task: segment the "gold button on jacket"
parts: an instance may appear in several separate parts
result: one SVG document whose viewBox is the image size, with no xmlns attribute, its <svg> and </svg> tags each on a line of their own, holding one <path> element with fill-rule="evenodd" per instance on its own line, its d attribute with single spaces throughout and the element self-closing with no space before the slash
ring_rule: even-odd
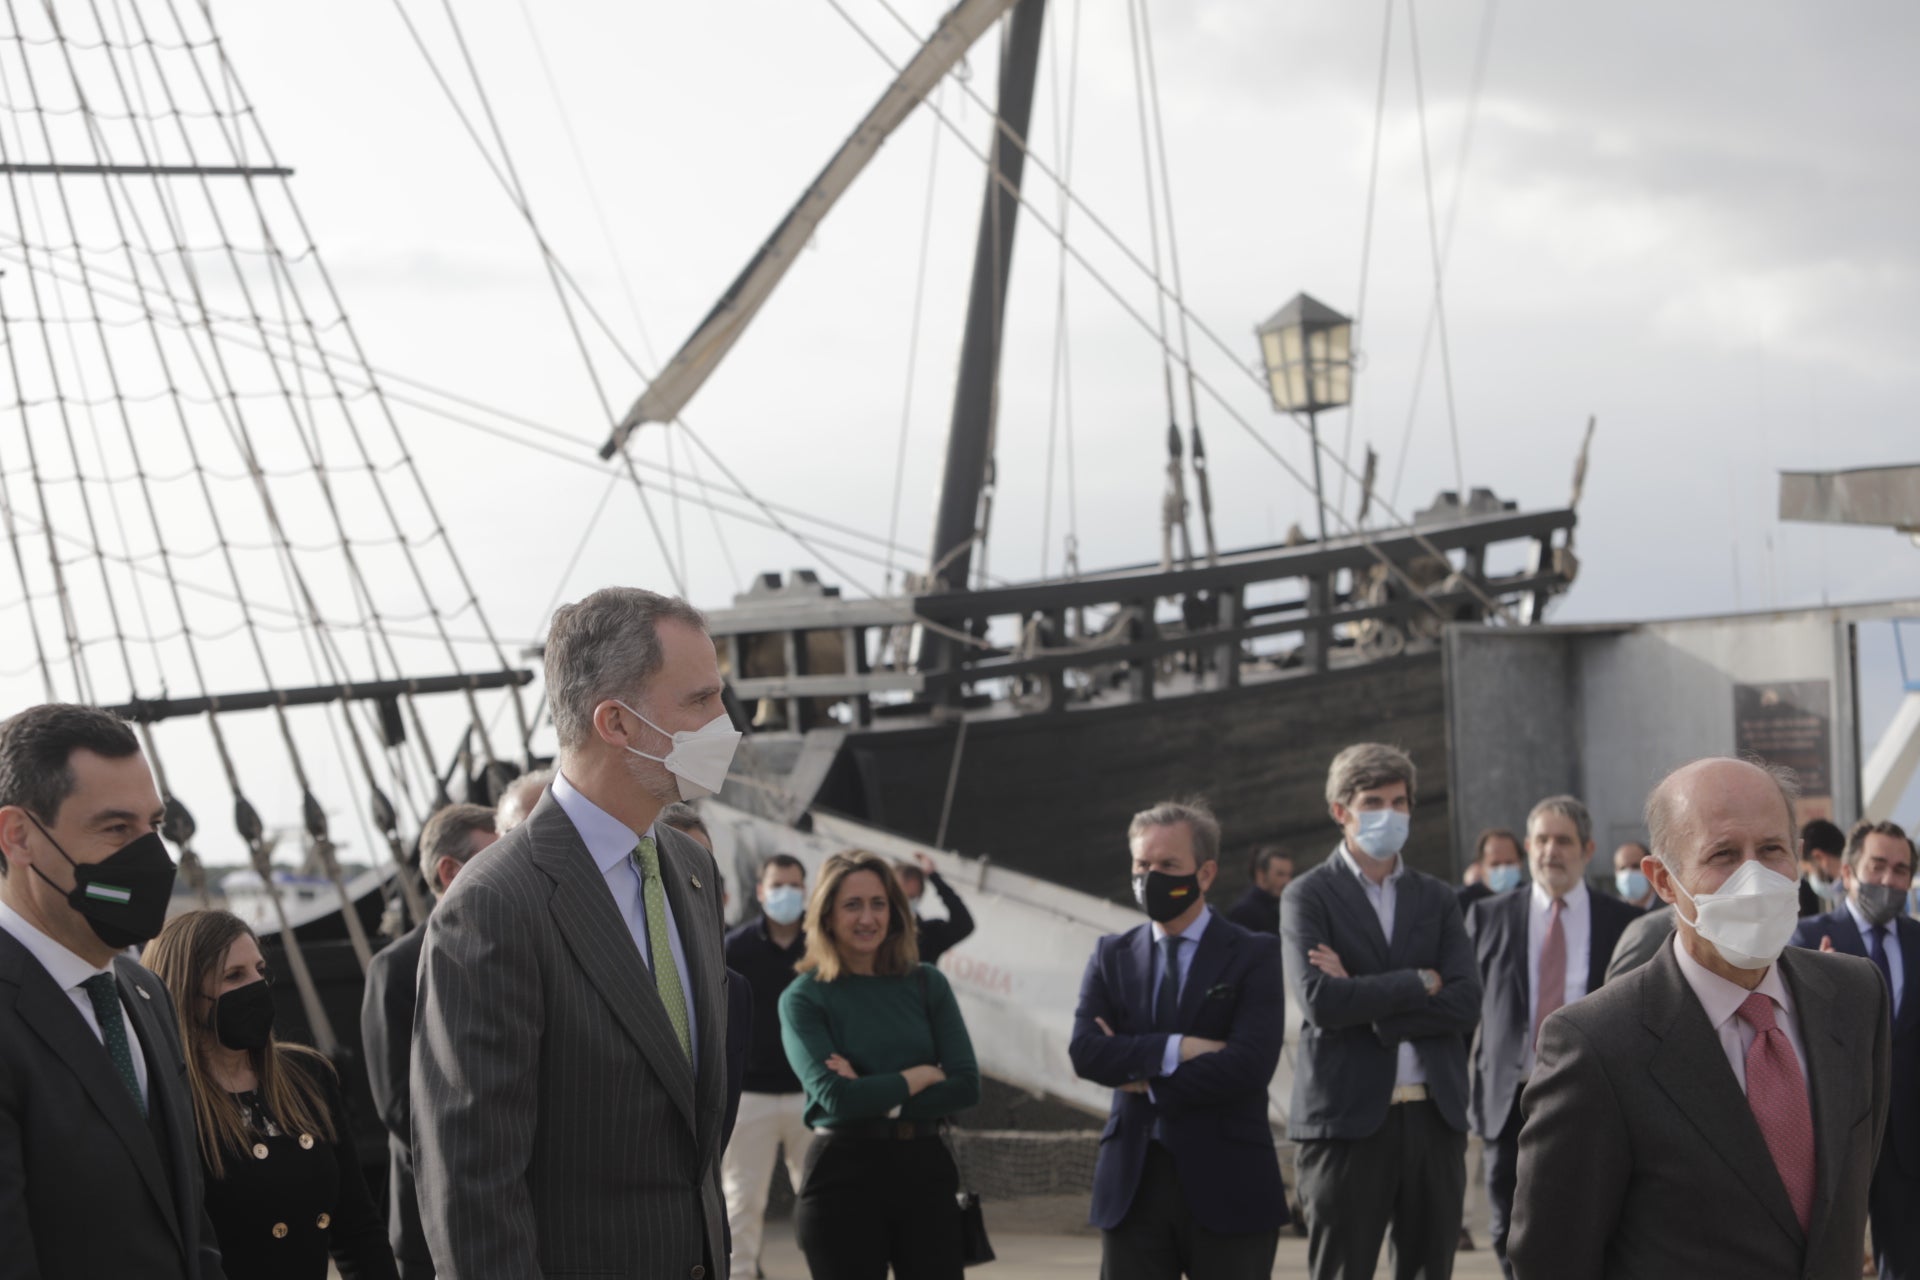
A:
<svg viewBox="0 0 1920 1280">
<path fill-rule="evenodd" d="M 286 1223 L 276 1223 L 272 1228 L 272 1235 L 277 1239 L 283 1239 L 288 1235 L 289 1229 Z"/>
</svg>

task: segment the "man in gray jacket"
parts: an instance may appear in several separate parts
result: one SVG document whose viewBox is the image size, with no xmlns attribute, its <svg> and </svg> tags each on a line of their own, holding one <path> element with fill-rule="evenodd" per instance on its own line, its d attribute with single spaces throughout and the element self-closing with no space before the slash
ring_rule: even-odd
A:
<svg viewBox="0 0 1920 1280">
<path fill-rule="evenodd" d="M 1390 1224 L 1396 1277 L 1448 1280 L 1462 1223 L 1467 1119 L 1467 1038 L 1478 1021 L 1482 987 L 1453 887 L 1406 867 L 1401 857 L 1415 792 L 1414 764 L 1401 749 L 1380 744 L 1358 744 L 1339 753 L 1330 769 L 1325 796 L 1342 839 L 1328 860 L 1294 880 L 1281 901 L 1282 951 L 1290 1004 L 1300 1019 L 1289 1130 L 1298 1150 L 1298 1189 L 1309 1232 L 1309 1266 L 1314 1280 L 1365 1280 L 1372 1275 Z"/>
<path fill-rule="evenodd" d="M 718 869 L 704 847 L 655 819 L 669 801 L 712 793 L 724 781 L 736 738 L 721 706 L 721 680 L 702 616 L 685 602 L 629 588 L 607 588 L 556 613 L 545 652 L 547 686 L 559 747 L 558 774 L 526 821 L 468 863 L 429 919 L 421 964 L 421 996 L 412 1074 L 415 1166 L 425 1233 L 442 1280 L 596 1274 L 701 1279 L 726 1276 L 725 1212 L 718 1176 L 726 1086 L 726 1007 Z"/>
</svg>

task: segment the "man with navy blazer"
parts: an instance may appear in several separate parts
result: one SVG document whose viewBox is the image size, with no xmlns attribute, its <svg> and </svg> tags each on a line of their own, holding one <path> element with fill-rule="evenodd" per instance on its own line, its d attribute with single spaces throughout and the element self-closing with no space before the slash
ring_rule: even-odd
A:
<svg viewBox="0 0 1920 1280">
<path fill-rule="evenodd" d="M 1880 969 L 1892 999 L 1891 1103 L 1887 1126 L 1869 1190 L 1869 1213 L 1880 1280 L 1909 1280 L 1920 1275 L 1920 1073 L 1920 923 L 1902 913 L 1915 871 L 1915 844 L 1896 823 L 1862 821 L 1848 834 L 1842 871 L 1845 895 L 1839 910 L 1801 920 L 1792 944 L 1868 958 Z"/>
<path fill-rule="evenodd" d="M 1528 816 L 1526 848 L 1532 884 L 1476 903 L 1465 919 L 1483 986 L 1480 1023 L 1472 1061 L 1470 1118 L 1487 1147 L 1486 1173 L 1491 1241 L 1505 1276 L 1512 1278 L 1507 1249 L 1522 1121 L 1521 1092 L 1535 1065 L 1537 1030 L 1548 1015 L 1600 986 L 1623 930 L 1643 913 L 1625 900 L 1589 891 L 1584 876 L 1595 851 L 1590 813 L 1576 797 L 1558 794 L 1538 802 Z"/>
<path fill-rule="evenodd" d="M 1099 940 L 1084 977 L 1069 1051 L 1077 1075 L 1115 1089 L 1097 1160 L 1090 1221 L 1103 1231 L 1101 1280 L 1263 1279 L 1271 1274 L 1280 1229 L 1288 1220 L 1284 1189 L 1268 1119 L 1268 1087 L 1278 1063 L 1285 1023 L 1277 940 L 1248 931 L 1211 911 L 1204 897 L 1217 872 L 1219 823 L 1199 804 L 1164 803 L 1135 815 L 1129 830 L 1135 893 L 1152 922 Z"/>
<path fill-rule="evenodd" d="M 1448 1280 L 1462 1224 L 1467 1120 L 1467 1042 L 1480 1013 L 1481 985 L 1453 886 L 1407 868 L 1402 857 L 1415 790 L 1414 763 L 1397 747 L 1366 742 L 1343 750 L 1331 765 L 1325 795 L 1343 838 L 1330 857 L 1295 881 L 1282 901 L 1282 946 L 1287 984 L 1299 1016 L 1289 1128 L 1297 1147 L 1298 1189 L 1309 1232 L 1309 1267 L 1314 1280 L 1364 1280 L 1372 1276 L 1391 1223 L 1394 1274 L 1401 1280 Z"/>
</svg>

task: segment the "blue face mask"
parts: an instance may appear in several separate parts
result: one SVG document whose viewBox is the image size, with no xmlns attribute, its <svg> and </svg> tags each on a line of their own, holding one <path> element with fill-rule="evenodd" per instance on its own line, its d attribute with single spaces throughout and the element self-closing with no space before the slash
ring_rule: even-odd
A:
<svg viewBox="0 0 1920 1280">
<path fill-rule="evenodd" d="M 1638 869 L 1617 870 L 1615 882 L 1617 890 L 1622 898 L 1631 901 L 1637 901 L 1646 896 L 1650 887 L 1647 877 Z"/>
<path fill-rule="evenodd" d="M 763 909 L 767 917 L 774 922 L 783 926 L 792 924 L 801 918 L 805 908 L 805 896 L 802 888 L 792 885 L 781 885 L 767 890 L 764 897 Z"/>
<path fill-rule="evenodd" d="M 1362 811 L 1356 814 L 1358 829 L 1351 840 L 1357 848 L 1376 859 L 1390 858 L 1398 854 L 1407 840 L 1410 822 L 1408 814 L 1389 809 Z"/>
<path fill-rule="evenodd" d="M 1522 868 L 1517 862 L 1492 867 L 1487 870 L 1484 877 L 1487 887 L 1495 894 L 1505 893 L 1518 887 L 1522 880 Z"/>
</svg>

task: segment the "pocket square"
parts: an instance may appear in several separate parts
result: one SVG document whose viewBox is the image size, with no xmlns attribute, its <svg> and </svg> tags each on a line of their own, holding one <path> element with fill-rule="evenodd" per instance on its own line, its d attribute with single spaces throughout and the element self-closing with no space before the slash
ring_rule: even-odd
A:
<svg viewBox="0 0 1920 1280">
<path fill-rule="evenodd" d="M 1208 1001 L 1229 999 L 1237 994 L 1237 987 L 1231 983 L 1220 983 L 1210 987 L 1203 998 Z"/>
</svg>

